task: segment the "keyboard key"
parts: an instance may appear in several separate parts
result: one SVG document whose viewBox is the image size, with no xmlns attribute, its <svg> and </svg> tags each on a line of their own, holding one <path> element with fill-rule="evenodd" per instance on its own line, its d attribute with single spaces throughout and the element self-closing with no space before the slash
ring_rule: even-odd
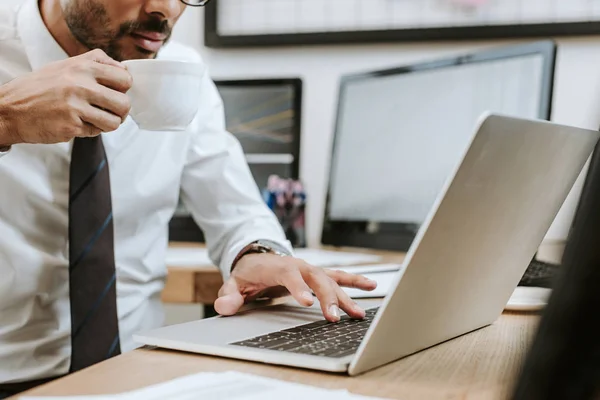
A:
<svg viewBox="0 0 600 400">
<path fill-rule="evenodd" d="M 286 338 L 282 338 L 280 339 L 276 339 L 262 344 L 263 347 L 264 345 L 264 348 L 271 349 L 276 349 L 280 346 L 285 345 L 290 343 L 290 340 Z"/>
<path fill-rule="evenodd" d="M 260 345 L 260 343 L 256 343 L 249 341 L 244 341 L 240 342 L 234 343 L 232 344 L 235 345 L 246 347 L 258 348 Z"/>
<path fill-rule="evenodd" d="M 294 333 L 300 333 L 311 330 L 311 329 L 315 329 L 325 325 L 330 324 L 329 321 L 323 320 L 324 321 L 319 321 L 304 325 L 299 326 L 284 330 L 281 332 Z"/>
<path fill-rule="evenodd" d="M 282 345 L 281 345 L 276 348 L 271 349 L 271 350 L 286 351 L 291 351 L 302 346 L 303 345 L 296 343 L 298 342 L 289 342 L 289 343 Z"/>
<path fill-rule="evenodd" d="M 263 336 L 266 338 L 275 339 L 283 337 L 290 337 L 290 335 L 289 333 L 281 332 L 276 332 Z"/>
</svg>

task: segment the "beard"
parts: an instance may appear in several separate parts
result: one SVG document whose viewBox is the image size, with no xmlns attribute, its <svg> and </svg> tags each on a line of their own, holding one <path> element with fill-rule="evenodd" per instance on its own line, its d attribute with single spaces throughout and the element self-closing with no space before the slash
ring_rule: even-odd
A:
<svg viewBox="0 0 600 400">
<path fill-rule="evenodd" d="M 137 31 L 154 32 L 162 34 L 166 36 L 165 44 L 172 34 L 172 28 L 166 20 L 151 16 L 147 21 L 127 21 L 120 24 L 118 28 L 111 28 L 112 24 L 106 9 L 98 0 L 71 0 L 63 8 L 66 23 L 74 38 L 89 49 L 101 49 L 109 56 L 117 61 L 139 58 L 155 58 L 158 54 L 133 45 L 127 46 L 123 43 L 131 34 Z"/>
</svg>

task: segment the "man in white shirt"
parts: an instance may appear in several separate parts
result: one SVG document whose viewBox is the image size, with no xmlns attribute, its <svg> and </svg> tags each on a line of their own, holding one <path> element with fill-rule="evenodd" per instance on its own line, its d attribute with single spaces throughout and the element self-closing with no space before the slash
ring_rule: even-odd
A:
<svg viewBox="0 0 600 400">
<path fill-rule="evenodd" d="M 126 93 L 133 80 L 120 61 L 136 58 L 180 59 L 201 62 L 198 53 L 168 40 L 172 28 L 187 6 L 203 5 L 201 0 L 39 0 L 27 0 L 19 9 L 0 9 L 0 398 L 85 367 L 133 348 L 132 333 L 162 324 L 160 296 L 166 274 L 165 257 L 168 240 L 168 224 L 180 196 L 205 233 L 210 256 L 226 279 L 214 308 L 223 315 L 235 314 L 245 302 L 264 295 L 289 291 L 300 304 L 310 306 L 315 292 L 327 320 L 338 321 L 341 308 L 353 317 L 363 318 L 364 312 L 340 289 L 339 285 L 372 290 L 376 284 L 363 277 L 322 270 L 295 259 L 275 217 L 261 199 L 238 142 L 225 130 L 221 99 L 209 77 L 204 79 L 199 113 L 186 132 L 142 132 L 128 116 L 129 102 Z"/>
</svg>

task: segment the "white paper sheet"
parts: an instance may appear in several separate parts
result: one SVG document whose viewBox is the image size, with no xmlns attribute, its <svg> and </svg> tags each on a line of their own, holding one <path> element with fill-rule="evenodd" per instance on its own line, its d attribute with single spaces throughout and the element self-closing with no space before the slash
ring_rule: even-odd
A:
<svg viewBox="0 0 600 400">
<path fill-rule="evenodd" d="M 381 258 L 380 256 L 369 254 L 349 252 L 340 252 L 317 249 L 305 248 L 295 249 L 295 256 L 306 261 L 308 263 L 312 265 L 321 267 L 344 266 L 358 264 L 378 262 Z"/>
<path fill-rule="evenodd" d="M 393 272 L 398 271 L 402 268 L 402 264 L 371 264 L 367 265 L 348 266 L 337 268 L 331 268 L 336 270 L 340 270 L 348 273 L 365 275 L 374 274 L 378 274 L 386 272 Z"/>
<path fill-rule="evenodd" d="M 374 265 L 340 268 L 338 269 L 351 273 L 361 274 L 368 278 L 377 282 L 377 288 L 373 291 L 369 292 L 351 288 L 342 288 L 350 297 L 355 299 L 366 298 L 383 298 L 393 289 L 392 285 L 402 270 L 402 266 L 397 264 L 380 264 L 378 265 Z"/>
<path fill-rule="evenodd" d="M 166 399 L 173 400 L 195 400 L 199 399 L 222 400 L 296 400 L 317 399 L 340 400 L 361 400 L 376 399 L 351 394 L 346 391 L 337 391 L 321 389 L 309 386 L 289 383 L 282 381 L 236 372 L 227 372 L 223 373 L 202 373 L 188 376 L 138 390 L 115 395 L 105 396 L 51 397 L 22 397 L 21 400 L 162 400 Z"/>
</svg>

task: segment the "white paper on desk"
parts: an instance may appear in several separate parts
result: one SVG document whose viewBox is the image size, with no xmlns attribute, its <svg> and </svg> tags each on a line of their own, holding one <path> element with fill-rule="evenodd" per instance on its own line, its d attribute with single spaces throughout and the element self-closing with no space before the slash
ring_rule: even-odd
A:
<svg viewBox="0 0 600 400">
<path fill-rule="evenodd" d="M 343 271 L 348 273 L 365 275 L 378 273 L 399 271 L 403 266 L 400 264 L 395 264 L 392 263 L 388 264 L 370 264 L 366 265 L 346 266 L 337 268 L 337 266 L 331 269 Z"/>
<path fill-rule="evenodd" d="M 173 267 L 187 267 L 208 266 L 213 264 L 208 255 L 207 249 L 199 247 L 170 247 L 167 249 L 166 264 Z"/>
<path fill-rule="evenodd" d="M 233 399 L 238 400 L 304 400 L 308 399 L 357 400 L 370 398 L 350 394 L 346 391 L 333 391 L 309 386 L 290 383 L 237 372 L 228 372 L 224 373 L 202 373 L 180 378 L 164 383 L 147 387 L 143 389 L 110 396 L 68 397 L 24 397 L 20 400 L 166 400 L 196 400 L 200 399 L 221 400 Z"/>
<path fill-rule="evenodd" d="M 368 278 L 377 282 L 377 288 L 371 292 L 353 288 L 342 288 L 350 297 L 355 299 L 364 298 L 382 298 L 392 291 L 392 287 L 401 271 L 402 270 L 391 271 L 386 272 L 374 272 L 360 273 Z"/>
<path fill-rule="evenodd" d="M 303 260 L 312 265 L 322 267 L 342 266 L 366 263 L 378 262 L 381 258 L 380 256 L 370 254 L 346 252 L 328 251 L 319 249 L 301 248 L 299 249 L 295 249 L 295 256 Z"/>
</svg>

